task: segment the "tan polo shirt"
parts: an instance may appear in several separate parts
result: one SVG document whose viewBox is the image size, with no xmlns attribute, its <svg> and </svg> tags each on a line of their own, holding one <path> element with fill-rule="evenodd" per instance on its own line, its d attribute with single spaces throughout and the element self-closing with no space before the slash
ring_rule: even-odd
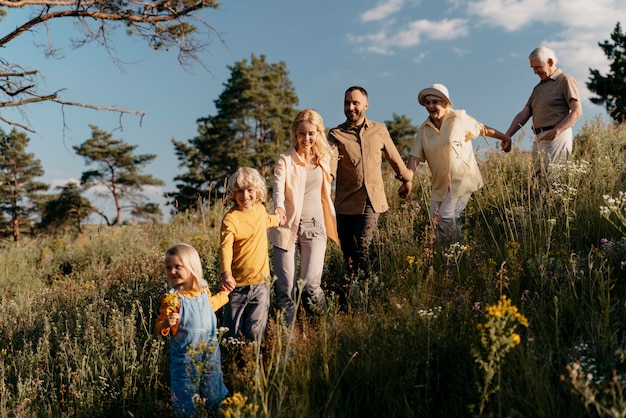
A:
<svg viewBox="0 0 626 418">
<path fill-rule="evenodd" d="M 449 189 L 453 197 L 459 197 L 472 192 L 483 186 L 483 181 L 473 150 L 472 140 L 483 133 L 484 125 L 477 121 L 463 110 L 448 109 L 440 129 L 436 128 L 429 118 L 418 128 L 411 154 L 427 162 L 432 173 L 432 187 L 431 200 L 439 202 L 443 201 Z"/>
<path fill-rule="evenodd" d="M 531 111 L 533 118 L 533 128 L 555 127 L 570 112 L 569 103 L 570 99 L 575 99 L 580 101 L 580 96 L 578 86 L 575 80 L 570 76 L 557 69 L 550 77 L 540 82 L 534 89 L 527 103 Z"/>
<path fill-rule="evenodd" d="M 405 181 L 411 181 L 411 176 L 385 125 L 371 120 L 366 120 L 361 128 L 353 128 L 347 121 L 337 127 L 330 130 L 328 138 L 337 155 L 336 166 L 336 182 L 335 205 L 337 214 L 363 214 L 368 195 L 375 213 L 385 212 L 389 208 L 385 193 L 382 172 L 382 156 L 384 155 L 398 177 Z"/>
</svg>

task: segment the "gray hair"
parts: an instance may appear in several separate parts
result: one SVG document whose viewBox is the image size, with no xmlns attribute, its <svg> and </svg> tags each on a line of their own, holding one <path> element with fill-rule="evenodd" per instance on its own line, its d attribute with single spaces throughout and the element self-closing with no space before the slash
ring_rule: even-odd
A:
<svg viewBox="0 0 626 418">
<path fill-rule="evenodd" d="M 542 63 L 546 63 L 551 58 L 555 66 L 557 63 L 557 59 L 554 51 L 548 47 L 542 46 L 534 49 L 529 55 L 529 59 L 535 57 L 539 59 Z"/>
</svg>

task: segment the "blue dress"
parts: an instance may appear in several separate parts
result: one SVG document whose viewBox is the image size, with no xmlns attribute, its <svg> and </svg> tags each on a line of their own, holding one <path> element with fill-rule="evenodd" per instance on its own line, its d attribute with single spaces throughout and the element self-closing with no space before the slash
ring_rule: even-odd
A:
<svg viewBox="0 0 626 418">
<path fill-rule="evenodd" d="M 190 297 L 183 293 L 179 293 L 171 289 L 169 293 L 177 293 L 180 306 L 180 319 L 176 336 L 170 336 L 170 364 L 172 405 L 177 418 L 197 416 L 196 402 L 201 399 L 206 408 L 216 411 L 219 407 L 223 398 L 229 393 L 223 382 L 221 363 L 220 350 L 216 332 L 217 324 L 216 316 L 209 301 L 208 292 L 203 290 L 198 296 Z M 203 289 L 208 285 L 203 280 Z"/>
</svg>

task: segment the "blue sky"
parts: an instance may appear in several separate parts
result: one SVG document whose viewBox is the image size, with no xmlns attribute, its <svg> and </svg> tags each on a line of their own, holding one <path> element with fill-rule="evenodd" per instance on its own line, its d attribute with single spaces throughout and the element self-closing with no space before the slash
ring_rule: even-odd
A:
<svg viewBox="0 0 626 418">
<path fill-rule="evenodd" d="M 577 78 L 583 99 L 584 118 L 576 125 L 575 130 L 598 115 L 606 119 L 604 108 L 591 104 L 585 84 L 591 67 L 606 73 L 609 64 L 597 43 L 608 40 L 619 18 L 626 27 L 626 2 L 619 0 L 324 0 L 309 3 L 290 0 L 246 1 L 223 0 L 219 9 L 203 11 L 201 17 L 221 33 L 223 43 L 216 34 L 206 36 L 213 43 L 202 57 L 208 71 L 198 65 L 186 70 L 179 65 L 174 52 L 154 52 L 140 42 L 125 35 L 123 27 L 113 39 L 116 60 L 98 44 L 72 50 L 68 41 L 77 35 L 70 22 L 52 22 L 49 33 L 43 28 L 23 35 L 0 51 L 0 58 L 40 70 L 49 91 L 63 90 L 60 95 L 63 100 L 146 111 L 143 119 L 128 114 L 121 118 L 115 113 L 59 106 L 52 103 L 34 105 L 25 110 L 2 110 L 5 117 L 31 126 L 37 133 L 27 133 L 31 140 L 29 149 L 41 162 L 46 173 L 42 180 L 55 185 L 79 178 L 86 168 L 82 159 L 74 154 L 72 147 L 90 138 L 90 123 L 113 133 L 113 137 L 138 146 L 136 153 L 153 153 L 159 156 L 145 171 L 166 182 L 166 186 L 147 191 L 155 202 L 164 190 L 174 190 L 173 178 L 180 172 L 170 139 L 186 140 L 196 135 L 196 119 L 215 113 L 214 103 L 230 75 L 227 66 L 252 55 L 265 55 L 269 62 L 284 61 L 300 101 L 299 108 L 316 108 L 330 127 L 343 122 L 343 93 L 350 85 L 363 85 L 369 92 L 368 118 L 380 121 L 391 120 L 393 113 L 408 115 L 417 126 L 427 115 L 416 99 L 418 91 L 437 82 L 447 85 L 456 109 L 463 109 L 485 124 L 504 132 L 539 80 L 529 67 L 527 56 L 534 47 L 544 44 L 556 50 L 560 68 Z M 22 21 L 19 12 L 13 11 L 1 22 L 2 36 Z M 60 59 L 45 58 L 40 46 L 50 39 L 60 53 Z M 525 138 L 520 138 L 516 146 L 530 149 L 529 129 Z M 476 144 L 483 148 L 498 144 L 480 139 Z M 7 133 L 12 127 L 0 122 Z"/>
</svg>

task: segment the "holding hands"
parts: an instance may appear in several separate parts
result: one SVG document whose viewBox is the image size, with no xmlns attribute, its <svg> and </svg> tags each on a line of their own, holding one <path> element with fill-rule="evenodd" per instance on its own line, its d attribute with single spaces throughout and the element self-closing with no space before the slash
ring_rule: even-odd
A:
<svg viewBox="0 0 626 418">
<path fill-rule="evenodd" d="M 286 213 L 284 208 L 280 208 L 280 207 L 275 209 L 275 213 L 278 217 L 279 225 L 281 227 L 285 225 L 286 223 Z"/>
<path fill-rule="evenodd" d="M 398 193 L 401 198 L 407 198 L 410 194 L 412 190 L 412 182 L 410 181 L 406 181 L 405 183 L 404 181 L 398 190 Z"/>
<path fill-rule="evenodd" d="M 501 149 L 506 153 L 510 152 L 511 150 L 512 142 L 512 138 L 509 136 L 505 136 L 501 143 Z"/>
<path fill-rule="evenodd" d="M 236 282 L 234 278 L 230 272 L 224 272 L 221 276 L 221 281 L 219 285 L 219 290 L 224 291 L 230 292 L 235 289 L 236 286 Z"/>
</svg>

